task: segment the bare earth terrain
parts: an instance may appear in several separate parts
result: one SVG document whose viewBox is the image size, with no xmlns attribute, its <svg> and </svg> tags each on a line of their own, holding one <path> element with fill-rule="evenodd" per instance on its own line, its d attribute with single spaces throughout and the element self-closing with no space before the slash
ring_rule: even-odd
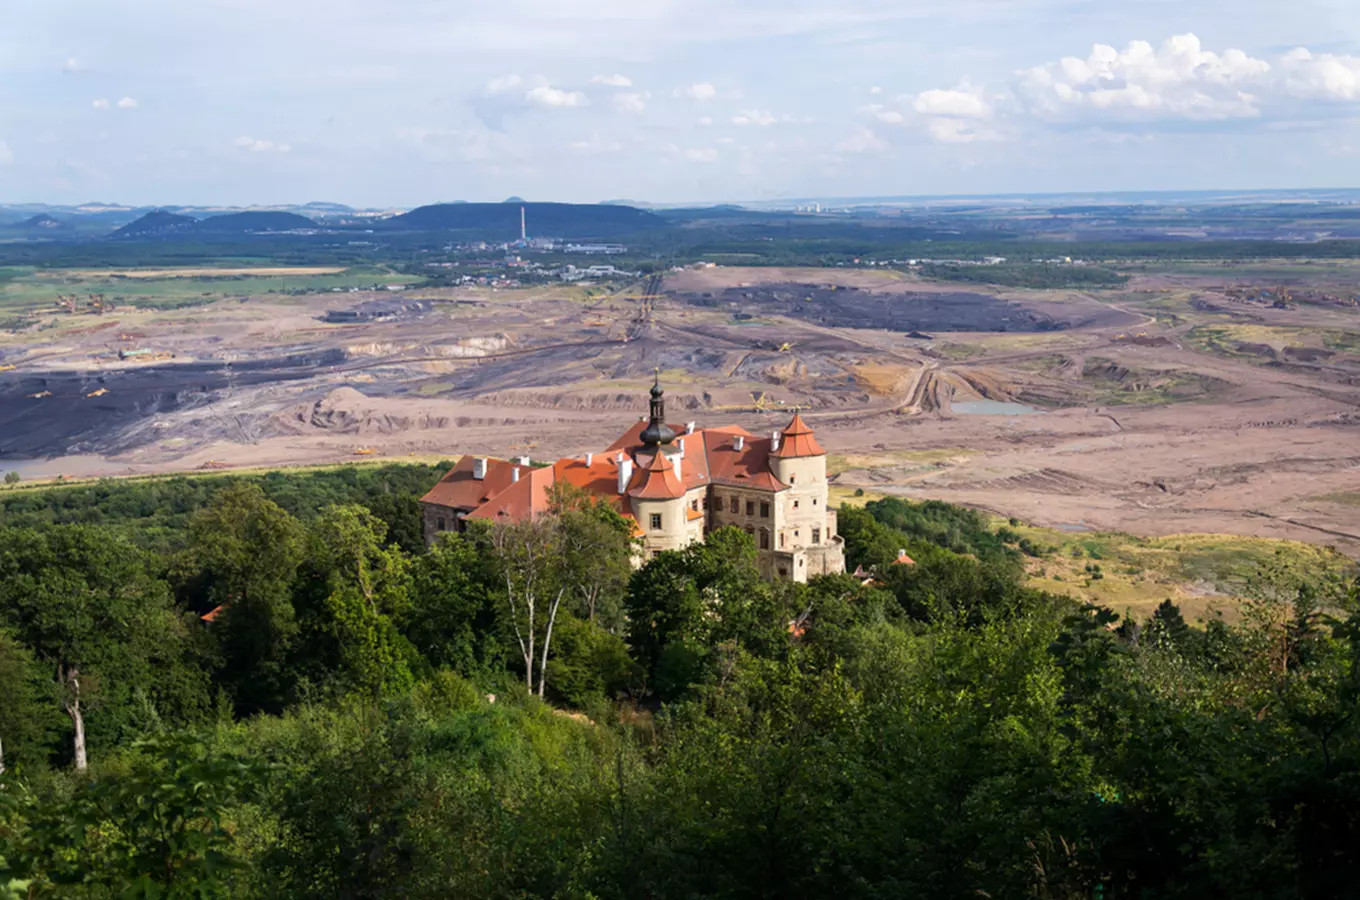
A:
<svg viewBox="0 0 1360 900">
<path fill-rule="evenodd" d="M 1344 265 L 1242 270 L 1204 266 L 1142 271 L 1123 289 L 1096 292 L 1032 291 L 927 282 L 871 270 L 706 268 L 670 274 L 663 283 L 508 290 L 481 288 L 226 298 L 172 311 L 115 307 L 102 315 L 53 315 L 49 324 L 0 337 L 0 466 L 28 477 L 138 473 L 395 457 L 525 453 L 541 458 L 599 450 L 646 410 L 644 388 L 660 368 L 673 421 L 736 422 L 756 431 L 777 428 L 800 406 L 830 452 L 840 488 L 965 503 L 1066 530 L 1124 531 L 1147 536 L 1200 532 L 1287 538 L 1332 546 L 1360 558 L 1360 310 L 1353 305 L 1360 271 Z M 335 324 L 324 315 L 373 300 L 391 307 L 386 318 Z M 1292 286 L 1287 301 L 1264 292 L 1283 283 Z"/>
</svg>

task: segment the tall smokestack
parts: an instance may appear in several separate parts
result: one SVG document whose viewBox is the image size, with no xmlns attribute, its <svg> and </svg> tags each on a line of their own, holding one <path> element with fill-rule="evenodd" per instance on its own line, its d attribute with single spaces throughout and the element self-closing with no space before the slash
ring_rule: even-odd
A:
<svg viewBox="0 0 1360 900">
<path fill-rule="evenodd" d="M 525 207 L 521 205 L 521 240 L 523 241 L 527 240 L 526 220 L 525 213 Z"/>
</svg>

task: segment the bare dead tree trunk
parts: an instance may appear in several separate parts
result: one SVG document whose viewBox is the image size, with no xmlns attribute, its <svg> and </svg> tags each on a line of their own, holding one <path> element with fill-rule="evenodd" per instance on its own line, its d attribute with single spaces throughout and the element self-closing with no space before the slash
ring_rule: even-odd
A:
<svg viewBox="0 0 1360 900">
<path fill-rule="evenodd" d="M 86 741 L 83 717 L 80 707 L 80 695 L 79 672 L 78 667 L 58 667 L 58 680 L 70 689 L 69 699 L 63 703 L 66 712 L 72 721 L 74 730 L 73 746 L 75 767 L 79 772 L 87 769 Z"/>
<path fill-rule="evenodd" d="M 542 656 L 539 669 L 540 674 L 538 692 L 538 697 L 543 698 L 545 693 L 546 675 L 550 642 L 557 613 L 566 590 L 565 587 L 559 590 L 550 607 L 550 613 L 547 625 L 545 637 L 542 648 Z"/>
</svg>

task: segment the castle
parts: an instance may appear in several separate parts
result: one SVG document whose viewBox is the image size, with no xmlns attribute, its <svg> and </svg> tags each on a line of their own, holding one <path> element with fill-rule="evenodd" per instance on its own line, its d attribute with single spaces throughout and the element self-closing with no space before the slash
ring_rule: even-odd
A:
<svg viewBox="0 0 1360 900">
<path fill-rule="evenodd" d="M 562 459 L 550 466 L 533 467 L 526 456 L 511 461 L 466 456 L 422 498 L 424 531 L 427 542 L 445 530 L 463 531 L 466 521 L 519 521 L 547 511 L 551 486 L 565 482 L 611 502 L 620 513 L 634 523 L 634 533 L 640 540 L 639 564 L 659 553 L 702 541 L 709 531 L 726 526 L 738 526 L 753 537 L 761 570 L 765 576 L 802 582 L 813 576 L 844 572 L 843 540 L 837 533 L 837 513 L 829 506 L 825 452 L 798 413 L 786 428 L 762 439 L 737 426 L 697 429 L 691 422 L 679 433 L 665 423 L 664 391 L 658 382 L 651 388 L 650 417 L 637 423 L 602 453 Z"/>
</svg>

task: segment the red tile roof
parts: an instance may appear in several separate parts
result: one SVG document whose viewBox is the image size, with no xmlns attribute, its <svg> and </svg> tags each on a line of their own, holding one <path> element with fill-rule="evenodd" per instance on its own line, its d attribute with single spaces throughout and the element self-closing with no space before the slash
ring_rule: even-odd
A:
<svg viewBox="0 0 1360 900">
<path fill-rule="evenodd" d="M 465 516 L 466 519 L 478 519 L 494 521 L 522 521 L 547 512 L 549 505 L 549 489 L 553 482 L 553 468 L 522 469 L 520 479 Z"/>
<path fill-rule="evenodd" d="M 709 429 L 703 432 L 706 452 L 712 483 L 736 485 L 777 492 L 786 488 L 769 470 L 770 439 L 757 439 L 744 435 L 742 450 L 736 450 L 732 433 Z"/>
<path fill-rule="evenodd" d="M 466 455 L 422 498 L 422 502 L 458 509 L 469 510 L 474 509 L 494 497 L 513 483 L 513 474 L 516 464 L 504 460 L 488 458 L 485 478 L 480 480 L 472 477 L 476 457 Z"/>
<path fill-rule="evenodd" d="M 777 457 L 782 458 L 792 458 L 825 455 L 825 451 L 820 446 L 816 440 L 812 430 L 802 419 L 799 413 L 795 414 L 789 426 L 783 431 L 783 435 L 779 448 L 771 454 Z"/>
<path fill-rule="evenodd" d="M 685 484 L 676 474 L 670 457 L 660 452 L 653 454 L 647 467 L 640 470 L 628 492 L 630 497 L 647 500 L 666 499 L 676 499 L 684 496 L 687 491 Z"/>
</svg>

